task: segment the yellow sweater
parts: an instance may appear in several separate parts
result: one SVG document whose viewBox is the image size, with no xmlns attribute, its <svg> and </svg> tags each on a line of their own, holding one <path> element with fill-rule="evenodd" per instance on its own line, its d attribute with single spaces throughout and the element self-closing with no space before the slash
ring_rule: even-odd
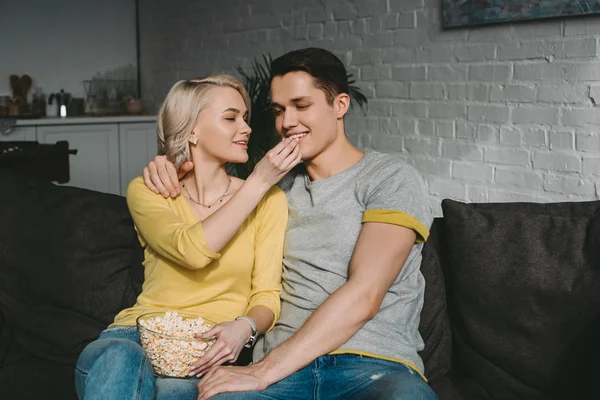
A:
<svg viewBox="0 0 600 400">
<path fill-rule="evenodd" d="M 237 316 L 244 315 L 252 307 L 262 304 L 274 312 L 274 322 L 279 318 L 284 234 L 286 229 L 288 214 L 287 198 L 279 188 L 275 187 L 268 192 L 221 253 L 216 253 L 209 248 L 204 237 L 202 225 L 183 196 L 165 199 L 146 187 L 142 178 L 138 177 L 130 183 L 127 192 L 127 201 L 145 256 L 144 264 L 145 276 L 142 291 L 134 306 L 119 312 L 112 325 L 134 326 L 138 316 L 147 312 L 174 310 L 204 318 L 217 323 L 233 320 Z"/>
</svg>

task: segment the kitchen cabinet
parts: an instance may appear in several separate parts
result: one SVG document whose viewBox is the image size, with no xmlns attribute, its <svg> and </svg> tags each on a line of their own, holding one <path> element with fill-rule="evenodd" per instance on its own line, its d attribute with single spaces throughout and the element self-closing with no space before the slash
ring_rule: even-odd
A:
<svg viewBox="0 0 600 400">
<path fill-rule="evenodd" d="M 70 173 L 70 180 L 67 185 L 95 190 L 108 193 L 120 194 L 119 157 L 119 134 L 118 125 L 114 124 L 96 125 L 45 126 L 37 128 L 37 138 L 40 143 L 55 143 L 62 140 L 68 141 L 70 149 L 77 149 L 77 155 L 69 155 Z"/>
<path fill-rule="evenodd" d="M 36 141 L 36 127 L 20 127 L 16 126 L 11 129 L 10 134 L 4 135 L 0 135 L 0 141 Z"/>
<path fill-rule="evenodd" d="M 157 140 L 156 127 L 155 123 L 139 123 L 137 124 L 119 124 L 119 131 L 120 163 L 120 177 L 121 193 L 125 195 L 129 182 L 136 177 L 142 175 L 142 169 L 157 155 Z"/>
<path fill-rule="evenodd" d="M 50 144 L 65 140 L 69 142 L 69 148 L 77 150 L 77 154 L 69 154 L 70 174 L 70 181 L 64 185 L 79 187 L 107 193 L 125 195 L 127 186 L 132 179 L 141 175 L 144 167 L 157 153 L 155 116 L 146 117 L 119 117 L 47 118 L 36 120 L 18 120 L 17 125 L 9 135 L 0 137 L 0 140 L 9 141 L 27 140 Z"/>
</svg>

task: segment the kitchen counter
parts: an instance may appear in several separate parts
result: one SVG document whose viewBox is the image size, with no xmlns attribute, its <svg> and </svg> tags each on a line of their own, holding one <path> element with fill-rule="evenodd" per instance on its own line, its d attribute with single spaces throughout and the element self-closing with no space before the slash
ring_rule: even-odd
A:
<svg viewBox="0 0 600 400">
<path fill-rule="evenodd" d="M 20 127 L 35 126 L 71 125 L 100 124 L 140 123 L 149 122 L 156 122 L 156 115 L 136 115 L 134 116 L 94 116 L 72 117 L 46 117 L 34 119 L 17 119 L 16 126 Z"/>
<path fill-rule="evenodd" d="M 0 141 L 9 141 L 13 142 L 24 141 L 29 142 L 36 141 L 42 144 L 54 144 L 60 141 L 67 141 L 69 149 L 77 150 L 77 154 L 69 154 L 69 181 L 67 185 L 108 193 L 125 195 L 129 182 L 140 174 L 149 161 L 157 155 L 156 117 L 145 115 L 123 115 L 100 117 L 50 117 L 35 119 L 18 119 L 16 126 L 6 133 L 0 134 Z"/>
</svg>

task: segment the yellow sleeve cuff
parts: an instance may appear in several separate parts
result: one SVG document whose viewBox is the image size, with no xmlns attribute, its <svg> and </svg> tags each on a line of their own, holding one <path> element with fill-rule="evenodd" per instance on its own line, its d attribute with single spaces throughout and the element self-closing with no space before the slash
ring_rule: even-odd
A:
<svg viewBox="0 0 600 400">
<path fill-rule="evenodd" d="M 416 242 L 421 243 L 426 241 L 429 235 L 429 230 L 425 225 L 411 215 L 401 211 L 380 209 L 373 209 L 371 210 L 366 210 L 363 214 L 362 222 L 375 222 L 392 224 L 405 227 L 413 230 L 416 232 L 417 236 Z"/>
<path fill-rule="evenodd" d="M 273 314 L 274 317 L 272 322 L 270 326 L 266 331 L 265 333 L 271 331 L 274 327 L 280 316 L 279 307 L 274 307 L 271 303 L 267 301 L 263 302 L 257 301 L 259 302 L 254 302 L 248 305 L 248 306 L 245 311 L 244 315 L 248 315 L 249 311 L 253 308 L 257 306 L 261 306 L 265 307 L 270 310 Z"/>
</svg>

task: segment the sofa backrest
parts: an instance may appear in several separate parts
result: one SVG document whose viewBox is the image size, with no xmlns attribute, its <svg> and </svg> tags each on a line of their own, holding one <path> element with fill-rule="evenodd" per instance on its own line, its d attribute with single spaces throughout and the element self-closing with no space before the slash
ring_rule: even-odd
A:
<svg viewBox="0 0 600 400">
<path fill-rule="evenodd" d="M 600 398 L 595 378 L 600 377 L 600 249 L 600 202 L 469 204 L 446 200 L 442 204 L 444 214 L 442 235 L 438 236 L 437 255 L 443 261 L 447 303 L 452 329 L 452 367 L 449 375 L 463 399 L 503 399 Z"/>
<path fill-rule="evenodd" d="M 143 253 L 136 236 L 124 197 L 76 188 L 60 186 L 1 171 L 0 186 L 3 190 L 0 200 L 0 305 L 3 317 L 21 347 L 43 359 L 74 364 L 83 347 L 103 330 L 120 310 L 133 304 L 141 289 Z"/>
</svg>

